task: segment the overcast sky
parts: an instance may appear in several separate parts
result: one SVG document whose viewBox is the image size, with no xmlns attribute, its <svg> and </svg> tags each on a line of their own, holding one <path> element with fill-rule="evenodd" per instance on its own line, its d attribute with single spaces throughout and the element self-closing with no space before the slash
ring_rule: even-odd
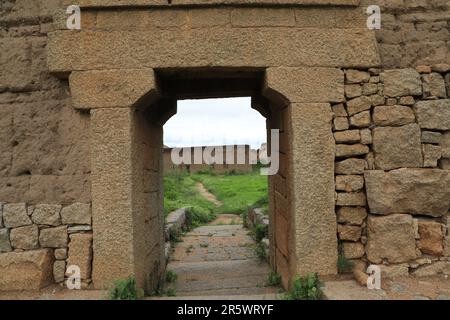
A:
<svg viewBox="0 0 450 320">
<path fill-rule="evenodd" d="M 266 127 L 265 118 L 260 115 L 257 111 L 251 109 L 250 98 L 229 98 L 221 99 L 182 100 L 178 102 L 178 112 L 164 125 L 164 144 L 170 147 L 209 146 L 235 144 L 247 144 L 256 149 L 266 142 Z"/>
</svg>

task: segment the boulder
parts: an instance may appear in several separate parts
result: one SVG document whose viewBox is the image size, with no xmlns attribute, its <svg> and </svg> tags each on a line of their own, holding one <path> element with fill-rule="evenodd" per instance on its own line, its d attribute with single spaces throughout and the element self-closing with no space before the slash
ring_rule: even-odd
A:
<svg viewBox="0 0 450 320">
<path fill-rule="evenodd" d="M 11 246 L 15 249 L 19 249 L 28 250 L 37 249 L 39 246 L 38 238 L 39 236 L 39 231 L 38 226 L 33 224 L 33 225 L 26 226 L 15 228 L 10 231 L 10 236 Z"/>
<path fill-rule="evenodd" d="M 376 168 L 386 170 L 390 170 L 405 167 L 422 167 L 423 163 L 421 140 L 421 134 L 420 127 L 416 124 L 411 124 L 399 127 L 378 127 L 373 130 L 373 148 Z"/>
<path fill-rule="evenodd" d="M 394 214 L 392 215 L 383 217 L 369 216 L 367 229 L 368 235 L 368 239 L 366 247 L 367 257 L 370 262 L 379 264 L 385 261 L 392 263 L 403 263 L 416 258 L 416 253 L 415 234 L 412 215 Z"/>
<path fill-rule="evenodd" d="M 373 116 L 373 120 L 376 126 L 400 126 L 416 122 L 415 121 L 415 116 L 412 108 L 405 106 L 395 105 L 393 106 L 378 106 L 374 108 Z"/>
<path fill-rule="evenodd" d="M 337 214 L 338 222 L 340 223 L 354 225 L 358 225 L 358 226 L 362 225 L 365 220 L 367 216 L 367 212 L 365 207 L 342 207 L 338 209 Z"/>
<path fill-rule="evenodd" d="M 16 203 L 14 204 L 5 204 L 3 208 L 3 220 L 5 227 L 10 228 L 14 228 L 28 225 L 33 224 L 27 213 L 26 203 Z"/>
<path fill-rule="evenodd" d="M 423 253 L 431 255 L 438 256 L 442 255 L 444 250 L 443 243 L 444 237 L 442 224 L 432 221 L 419 220 L 418 227 L 419 234 L 420 238 L 419 243 L 419 248 Z"/>
<path fill-rule="evenodd" d="M 61 212 L 61 205 L 47 204 L 39 204 L 35 206 L 35 207 L 31 216 L 32 220 L 35 224 L 42 225 L 56 226 L 61 225 L 60 210 Z"/>
<path fill-rule="evenodd" d="M 5 253 L 0 255 L 0 291 L 19 290 L 39 290 L 53 283 L 53 255 L 52 250 L 46 249 L 41 249 L 41 250 Z"/>
<path fill-rule="evenodd" d="M 80 266 L 81 276 L 83 280 L 91 278 L 92 252 L 92 241 L 93 237 L 92 234 L 72 234 L 70 237 L 70 241 L 68 251 L 68 257 L 67 264 L 68 266 L 75 265 Z"/>
<path fill-rule="evenodd" d="M 91 225 L 91 205 L 88 203 L 75 203 L 65 207 L 61 211 L 62 224 L 73 225 Z"/>
<path fill-rule="evenodd" d="M 59 227 L 42 229 L 40 233 L 39 240 L 41 247 L 48 248 L 62 248 L 67 247 L 68 238 L 67 227 L 65 226 L 61 226 Z"/>
<path fill-rule="evenodd" d="M 450 130 L 450 99 L 443 100 L 439 100 L 421 101 L 416 103 L 414 107 L 420 127 L 423 129 L 442 130 Z"/>
<path fill-rule="evenodd" d="M 395 70 L 387 70 L 380 74 L 380 78 L 384 85 L 384 94 L 389 97 L 414 96 L 422 96 L 422 83 L 420 75 L 416 70 L 412 69 L 397 69 Z"/>
<path fill-rule="evenodd" d="M 366 171 L 364 175 L 369 208 L 371 213 L 378 214 L 405 213 L 438 217 L 445 215 L 449 209 L 450 201 L 450 171 L 435 169 L 401 169 L 385 172 L 380 170 Z"/>
</svg>

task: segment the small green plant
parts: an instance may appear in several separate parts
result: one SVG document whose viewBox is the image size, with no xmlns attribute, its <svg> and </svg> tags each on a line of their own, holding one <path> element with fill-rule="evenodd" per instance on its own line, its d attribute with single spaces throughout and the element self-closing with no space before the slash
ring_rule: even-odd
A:
<svg viewBox="0 0 450 320">
<path fill-rule="evenodd" d="M 166 288 L 165 295 L 169 297 L 173 297 L 176 296 L 176 290 L 173 288 L 168 288 L 167 290 Z"/>
<path fill-rule="evenodd" d="M 191 245 L 187 247 L 185 251 L 187 253 L 191 253 L 194 247 L 192 246 L 194 245 Z"/>
<path fill-rule="evenodd" d="M 113 285 L 113 286 L 109 291 L 109 300 L 136 300 L 141 298 L 145 295 L 142 289 L 137 288 L 136 281 L 134 277 L 128 277 L 130 278 L 116 280 Z"/>
<path fill-rule="evenodd" d="M 266 281 L 266 286 L 277 286 L 281 284 L 281 276 L 275 272 L 271 271 L 268 276 L 267 280 Z"/>
<path fill-rule="evenodd" d="M 208 248 L 209 246 L 209 244 L 207 243 L 201 243 L 200 246 L 202 248 Z"/>
<path fill-rule="evenodd" d="M 265 247 L 263 243 L 258 243 L 255 247 L 255 253 L 260 260 L 262 262 L 267 260 L 267 255 Z"/>
<path fill-rule="evenodd" d="M 247 222 L 248 216 L 248 210 L 246 210 L 242 212 L 241 215 L 243 223 L 243 227 L 246 228 L 248 228 L 248 220 Z"/>
<path fill-rule="evenodd" d="M 256 242 L 260 242 L 265 238 L 268 236 L 268 225 L 261 224 L 257 224 L 254 229 L 254 233 Z"/>
<path fill-rule="evenodd" d="M 173 283 L 177 280 L 178 276 L 175 272 L 171 270 L 167 270 L 165 276 L 165 281 L 168 283 Z"/>
<path fill-rule="evenodd" d="M 322 286 L 323 286 L 317 274 L 310 274 L 305 277 L 299 277 L 295 279 L 292 285 L 292 289 L 285 296 L 285 300 L 321 300 L 323 297 Z"/>
<path fill-rule="evenodd" d="M 349 273 L 353 271 L 354 263 L 348 259 L 347 259 L 343 253 L 339 253 L 337 262 L 338 272 L 341 274 Z"/>
<path fill-rule="evenodd" d="M 170 228 L 169 231 L 169 238 L 172 245 L 173 243 L 173 245 L 177 243 L 182 242 L 182 240 L 179 232 L 174 229 L 176 228 Z"/>
</svg>

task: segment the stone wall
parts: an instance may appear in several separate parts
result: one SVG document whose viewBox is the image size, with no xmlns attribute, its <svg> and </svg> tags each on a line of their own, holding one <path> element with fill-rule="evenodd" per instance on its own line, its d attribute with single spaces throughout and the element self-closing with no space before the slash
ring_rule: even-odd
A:
<svg viewBox="0 0 450 320">
<path fill-rule="evenodd" d="M 373 4 L 380 5 L 382 16 L 382 29 L 377 31 L 376 35 L 379 46 L 382 63 L 385 68 L 395 68 L 414 67 L 418 65 L 440 63 L 450 63 L 450 2 L 445 0 L 362 0 L 361 5 L 363 8 Z"/>
<path fill-rule="evenodd" d="M 82 284 L 87 285 L 91 282 L 92 259 L 93 255 L 92 246 L 91 205 L 87 203 L 76 203 L 63 207 L 61 205 L 47 204 L 26 205 L 25 203 L 0 204 L 0 265 L 2 269 L 0 276 L 0 290 L 8 290 L 39 289 L 53 282 L 62 283 L 66 277 L 66 267 L 73 265 L 80 267 L 80 273 Z M 40 283 L 35 279 L 41 279 Z"/>
<path fill-rule="evenodd" d="M 386 276 L 414 274 L 425 275 L 443 272 L 450 274 L 450 237 L 449 233 L 450 173 L 450 66 L 445 64 L 421 66 L 416 69 L 370 70 L 345 70 L 345 103 L 334 105 L 334 135 L 336 142 L 336 208 L 338 223 L 338 236 L 343 254 L 349 259 L 360 259 L 369 264 L 380 264 Z"/>
</svg>

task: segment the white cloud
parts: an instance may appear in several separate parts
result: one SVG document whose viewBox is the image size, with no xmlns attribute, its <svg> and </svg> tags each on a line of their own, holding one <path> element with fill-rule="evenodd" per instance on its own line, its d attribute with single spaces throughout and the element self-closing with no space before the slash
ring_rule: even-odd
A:
<svg viewBox="0 0 450 320">
<path fill-rule="evenodd" d="M 266 142 L 266 119 L 255 110 L 251 109 L 250 98 L 226 98 L 220 99 L 182 100 L 178 101 L 178 112 L 164 125 L 164 144 L 171 147 L 201 146 L 205 145 L 244 144 L 248 144 L 255 148 L 259 148 L 261 144 Z"/>
</svg>

